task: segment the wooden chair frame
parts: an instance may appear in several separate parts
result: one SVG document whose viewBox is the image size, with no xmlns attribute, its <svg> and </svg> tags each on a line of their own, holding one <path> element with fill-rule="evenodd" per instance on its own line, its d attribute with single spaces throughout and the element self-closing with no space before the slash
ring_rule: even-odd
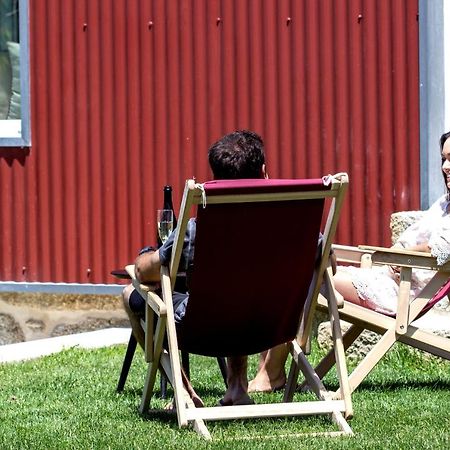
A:
<svg viewBox="0 0 450 450">
<path fill-rule="evenodd" d="M 352 372 L 349 377 L 350 388 L 352 392 L 357 388 L 391 347 L 398 341 L 437 356 L 450 360 L 450 339 L 434 334 L 430 331 L 419 328 L 414 322 L 429 306 L 434 296 L 450 277 L 450 261 L 442 266 L 438 266 L 435 258 L 426 253 L 390 248 L 364 246 L 354 247 L 334 245 L 338 263 L 347 263 L 369 267 L 373 264 L 386 264 L 400 267 L 400 282 L 398 298 L 398 307 L 396 317 L 391 317 L 343 300 L 343 306 L 339 311 L 340 318 L 352 324 L 343 337 L 344 350 L 347 350 L 350 346 L 360 335 L 366 329 L 382 335 L 380 339 Z M 410 300 L 410 292 L 411 274 L 413 268 L 431 269 L 437 272 L 416 298 Z M 317 373 L 322 379 L 336 362 L 331 350 L 315 369 Z M 318 301 L 318 309 L 326 311 L 327 307 L 327 299 L 320 295 Z M 338 390 L 338 397 L 343 394 Z"/>
<path fill-rule="evenodd" d="M 162 370 L 166 375 L 173 388 L 176 411 L 179 426 L 183 427 L 191 423 L 196 431 L 209 440 L 211 436 L 204 421 L 229 419 L 323 414 L 330 415 L 341 431 L 326 433 L 330 435 L 351 435 L 352 431 L 346 420 L 353 415 L 352 406 L 335 293 L 330 279 L 331 269 L 328 258 L 348 180 L 347 174 L 339 174 L 332 179 L 332 187 L 328 190 L 320 191 L 289 193 L 267 193 L 244 195 L 219 195 L 206 198 L 207 204 L 218 203 L 273 201 L 322 197 L 332 199 L 325 228 L 322 249 L 322 257 L 316 273 L 314 284 L 310 290 L 311 295 L 304 308 L 302 324 L 297 337 L 289 344 L 292 357 L 292 365 L 283 403 L 196 408 L 183 385 L 180 370 L 179 350 L 172 301 L 172 293 L 182 248 L 182 242 L 192 206 L 200 204 L 205 201 L 204 190 L 192 180 L 187 181 L 183 197 L 170 265 L 161 267 L 161 277 L 162 299 L 148 286 L 140 284 L 135 277 L 133 264 L 126 267 L 135 288 L 146 300 L 145 331 L 145 357 L 149 365 L 139 412 L 144 413 L 150 406 L 157 370 Z M 337 399 L 326 389 L 305 356 L 305 344 L 309 335 L 317 297 L 323 276 L 325 277 L 329 300 L 327 309 L 333 325 L 333 338 L 339 378 L 343 399 Z M 318 400 L 303 402 L 292 402 L 294 392 L 297 385 L 297 374 L 303 372 Z M 163 347 L 163 340 L 167 338 L 167 351 Z M 157 318 L 156 329 L 153 322 L 155 316 Z"/>
</svg>

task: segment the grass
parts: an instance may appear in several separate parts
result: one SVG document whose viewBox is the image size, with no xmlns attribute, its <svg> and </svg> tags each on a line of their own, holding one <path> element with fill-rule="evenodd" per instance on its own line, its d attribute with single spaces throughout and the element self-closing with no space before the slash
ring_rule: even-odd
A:
<svg viewBox="0 0 450 450">
<path fill-rule="evenodd" d="M 215 422 L 208 425 L 213 437 L 213 442 L 202 441 L 190 428 L 179 430 L 174 415 L 160 411 L 141 417 L 137 410 L 146 370 L 141 353 L 136 355 L 124 392 L 119 394 L 114 390 L 125 349 L 123 345 L 93 351 L 72 349 L 58 354 L 26 362 L 0 365 L 0 449 L 160 449 L 289 449 L 293 448 L 334 449 L 405 449 L 412 448 L 431 449 L 450 448 L 450 362 L 431 357 L 397 344 L 353 395 L 355 416 L 350 422 L 356 437 L 331 438 L 325 437 L 287 437 L 286 434 L 330 430 L 334 428 L 327 419 L 322 417 Z M 223 393 L 223 384 L 215 359 L 192 356 L 191 362 L 193 383 L 208 405 L 214 405 Z M 258 403 L 280 394 L 260 394 L 254 397 Z M 256 357 L 251 357 L 249 373 L 254 373 L 257 362 Z M 154 404 L 162 409 L 166 401 L 156 397 Z M 326 382 L 331 387 L 337 387 L 331 375 Z M 321 353 L 315 348 L 313 355 L 317 360 Z"/>
</svg>

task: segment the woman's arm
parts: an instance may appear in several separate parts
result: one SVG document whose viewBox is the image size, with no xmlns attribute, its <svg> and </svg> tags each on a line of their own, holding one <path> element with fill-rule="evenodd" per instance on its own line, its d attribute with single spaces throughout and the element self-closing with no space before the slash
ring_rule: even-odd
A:
<svg viewBox="0 0 450 450">
<path fill-rule="evenodd" d="M 430 253 L 431 251 L 431 247 L 430 247 L 428 242 L 423 242 L 425 243 L 415 245 L 413 246 L 407 247 L 404 249 L 408 250 L 421 252 L 425 252 Z"/>
</svg>

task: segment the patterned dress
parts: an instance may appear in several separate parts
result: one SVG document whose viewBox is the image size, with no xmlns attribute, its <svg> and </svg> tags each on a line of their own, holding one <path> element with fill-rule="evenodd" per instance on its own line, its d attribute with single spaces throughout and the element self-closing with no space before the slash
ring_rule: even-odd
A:
<svg viewBox="0 0 450 450">
<path fill-rule="evenodd" d="M 400 236 L 394 247 L 407 248 L 426 243 L 430 246 L 432 255 L 437 258 L 438 266 L 446 263 L 450 258 L 450 204 L 445 195 L 440 198 L 426 211 L 420 219 L 405 230 Z M 363 305 L 376 311 L 387 314 L 392 314 L 396 312 L 398 291 L 398 286 L 395 273 L 389 266 L 375 266 L 369 269 L 353 267 L 346 267 L 340 266 L 339 269 L 349 274 Z M 411 295 L 413 299 L 423 288 L 434 275 L 434 271 L 422 269 L 412 269 Z"/>
</svg>

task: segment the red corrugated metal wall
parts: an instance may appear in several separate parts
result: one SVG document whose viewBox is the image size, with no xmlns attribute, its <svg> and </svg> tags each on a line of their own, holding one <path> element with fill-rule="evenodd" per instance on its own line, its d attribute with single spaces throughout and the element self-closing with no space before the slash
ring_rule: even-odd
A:
<svg viewBox="0 0 450 450">
<path fill-rule="evenodd" d="M 194 176 L 200 181 L 210 178 L 206 156 L 208 145 L 225 133 L 237 128 L 252 128 L 265 138 L 270 177 L 315 177 L 331 172 L 348 171 L 352 184 L 337 237 L 340 243 L 389 244 L 388 218 L 392 211 L 419 207 L 418 5 L 416 0 L 52 0 L 34 0 L 30 2 L 32 149 L 0 149 L 1 205 L 0 211 L 1 247 L 0 280 L 24 281 L 115 282 L 108 272 L 131 261 L 141 245 L 155 241 L 155 209 L 161 205 L 163 184 L 173 184 L 178 205 L 184 179 Z"/>
</svg>

